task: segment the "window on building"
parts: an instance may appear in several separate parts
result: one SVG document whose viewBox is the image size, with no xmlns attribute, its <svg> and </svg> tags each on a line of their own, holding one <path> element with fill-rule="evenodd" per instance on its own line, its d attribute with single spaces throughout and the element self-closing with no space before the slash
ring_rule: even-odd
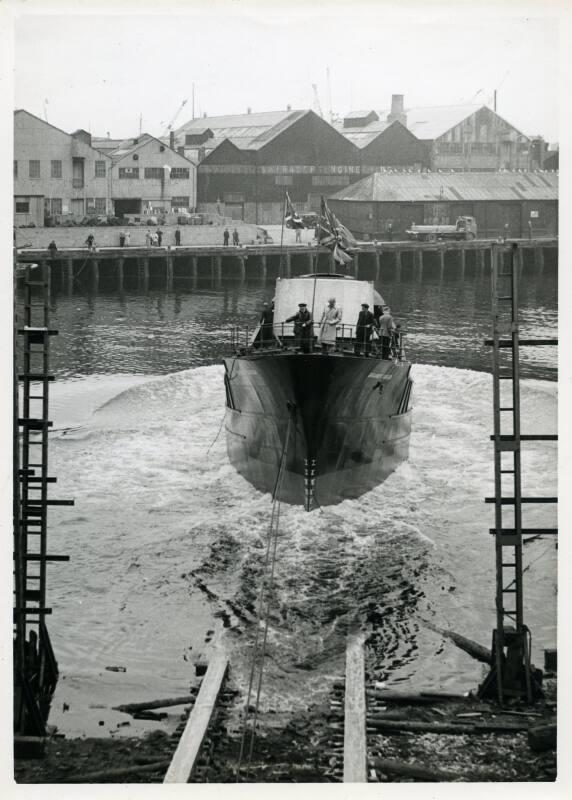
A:
<svg viewBox="0 0 572 800">
<path fill-rule="evenodd" d="M 17 178 L 18 176 L 18 164 L 17 160 L 14 160 L 13 165 L 14 163 L 14 178 Z"/>
<path fill-rule="evenodd" d="M 289 175 L 276 175 L 275 178 L 275 185 L 292 186 L 293 184 L 293 176 Z"/>
<path fill-rule="evenodd" d="M 180 179 L 189 179 L 190 175 L 189 168 L 175 167 L 171 169 L 171 180 Z"/>
<path fill-rule="evenodd" d="M 119 179 L 139 179 L 139 168 L 129 167 L 123 167 L 125 168 L 119 167 Z"/>
<path fill-rule="evenodd" d="M 105 214 L 107 209 L 106 208 L 106 198 L 96 198 L 95 201 L 95 210 L 97 214 Z"/>
<path fill-rule="evenodd" d="M 86 215 L 93 214 L 97 213 L 96 212 L 95 207 L 95 203 L 94 198 L 86 198 L 85 201 L 86 207 L 85 211 Z"/>
<path fill-rule="evenodd" d="M 102 177 L 106 177 L 106 164 L 104 160 L 95 160 L 95 178 Z"/>
<path fill-rule="evenodd" d="M 350 180 L 350 176 L 346 175 L 314 175 L 312 178 L 312 186 L 345 186 L 349 184 Z"/>
<path fill-rule="evenodd" d="M 29 177 L 33 179 L 36 178 L 40 178 L 40 160 L 29 160 Z"/>
<path fill-rule="evenodd" d="M 21 199 L 16 198 L 15 203 L 15 213 L 30 213 L 30 203 L 28 198 L 19 198 Z"/>
<path fill-rule="evenodd" d="M 179 196 L 177 197 L 172 197 L 171 202 L 171 208 L 188 208 L 190 205 L 190 198 L 187 196 Z"/>
<path fill-rule="evenodd" d="M 51 198 L 50 206 L 50 210 L 52 215 L 62 215 L 62 198 Z"/>
<path fill-rule="evenodd" d="M 144 170 L 144 177 L 147 179 L 162 179 L 164 172 L 163 168 L 159 167 L 145 167 Z"/>
<path fill-rule="evenodd" d="M 62 160 L 51 160 L 51 178 L 62 178 Z"/>
</svg>

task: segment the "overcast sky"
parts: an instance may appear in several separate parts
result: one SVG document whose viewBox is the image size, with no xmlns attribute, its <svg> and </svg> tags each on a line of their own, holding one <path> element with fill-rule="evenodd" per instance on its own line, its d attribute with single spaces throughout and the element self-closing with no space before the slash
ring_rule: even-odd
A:
<svg viewBox="0 0 572 800">
<path fill-rule="evenodd" d="M 18 16 L 15 26 L 15 108 L 24 108 L 69 132 L 81 127 L 101 136 L 124 137 L 138 133 L 141 114 L 144 131 L 161 136 L 184 99 L 188 102 L 176 120 L 175 128 L 191 118 L 192 83 L 195 87 L 195 113 L 214 115 L 287 108 L 316 108 L 312 84 L 316 84 L 324 116 L 328 117 L 330 107 L 341 116 L 351 109 L 388 108 L 393 93 L 404 93 L 406 106 L 446 105 L 472 102 L 492 105 L 494 88 L 498 90 L 497 111 L 527 135 L 543 134 L 548 141 L 558 141 L 558 25 L 547 7 L 539 9 L 543 17 L 526 16 L 525 4 L 508 5 L 512 12 L 488 11 L 477 3 L 461 13 L 459 4 L 439 10 L 437 6 L 407 7 L 398 11 L 385 4 L 332 3 L 328 4 L 267 3 L 257 11 L 239 2 L 189 6 L 192 13 L 147 13 L 151 7 L 141 2 L 130 4 L 139 11 L 112 16 L 95 2 L 89 5 L 99 13 L 81 16 L 54 13 Z"/>
</svg>

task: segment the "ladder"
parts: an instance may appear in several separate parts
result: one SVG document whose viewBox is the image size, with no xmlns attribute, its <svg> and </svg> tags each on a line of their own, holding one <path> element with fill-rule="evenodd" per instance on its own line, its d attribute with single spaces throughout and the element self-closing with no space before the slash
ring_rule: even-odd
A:
<svg viewBox="0 0 572 800">
<path fill-rule="evenodd" d="M 48 485 L 57 482 L 48 472 L 48 432 L 52 424 L 49 420 L 49 385 L 53 378 L 49 373 L 49 339 L 58 332 L 49 328 L 50 271 L 46 261 L 41 266 L 31 265 L 25 269 L 23 315 L 18 315 L 15 307 L 14 322 L 14 483 L 14 729 L 17 738 L 29 736 L 41 737 L 45 735 L 50 703 L 58 679 L 58 669 L 44 617 L 52 612 L 46 603 L 47 565 L 49 561 L 69 561 L 69 556 L 49 555 L 47 545 L 47 511 L 49 505 L 73 505 L 73 500 L 48 499 Z M 22 371 L 18 370 L 16 337 L 22 337 L 21 357 Z M 16 286 L 13 297 L 16 305 Z"/>
<path fill-rule="evenodd" d="M 493 634 L 491 671 L 479 689 L 479 696 L 496 696 L 501 706 L 507 697 L 517 697 L 532 702 L 539 689 L 530 663 L 530 633 L 524 621 L 523 563 L 522 558 L 523 534 L 544 535 L 557 533 L 557 528 L 522 528 L 522 504 L 557 503 L 557 497 L 535 496 L 522 497 L 521 444 L 530 441 L 557 441 L 555 434 L 521 434 L 519 351 L 521 346 L 553 346 L 558 344 L 558 339 L 520 339 L 518 319 L 518 272 L 519 256 L 517 243 L 508 246 L 493 244 L 491 252 L 492 306 L 493 338 L 485 340 L 485 344 L 492 347 L 494 434 L 490 437 L 494 444 L 494 472 L 495 494 L 484 501 L 495 506 L 495 527 L 489 530 L 495 537 L 496 571 L 496 627 Z M 512 514 L 513 522 L 506 528 L 504 517 Z"/>
</svg>

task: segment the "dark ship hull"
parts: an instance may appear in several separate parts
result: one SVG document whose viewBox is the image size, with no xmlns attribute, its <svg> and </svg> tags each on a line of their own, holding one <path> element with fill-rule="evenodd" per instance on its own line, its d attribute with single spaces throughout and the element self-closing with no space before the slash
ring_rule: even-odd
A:
<svg viewBox="0 0 572 800">
<path fill-rule="evenodd" d="M 357 497 L 379 484 L 408 457 L 411 417 L 409 402 L 412 382 L 409 363 L 340 354 L 323 355 L 319 353 L 301 354 L 283 352 L 272 354 L 249 354 L 225 359 L 225 383 L 227 395 L 226 430 L 229 459 L 238 472 L 260 491 L 273 493 L 280 500 L 294 504 L 302 504 L 307 510 Z M 279 480 L 280 463 L 284 466 Z"/>
</svg>

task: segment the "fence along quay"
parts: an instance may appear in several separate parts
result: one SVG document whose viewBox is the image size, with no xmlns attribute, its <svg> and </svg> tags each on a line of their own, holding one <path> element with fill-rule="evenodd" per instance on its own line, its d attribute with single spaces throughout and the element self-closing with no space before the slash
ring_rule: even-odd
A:
<svg viewBox="0 0 572 800">
<path fill-rule="evenodd" d="M 216 282 L 228 277 L 244 280 L 248 276 L 266 279 L 269 270 L 284 277 L 319 270 L 333 272 L 339 271 L 329 249 L 312 245 L 255 244 L 238 246 L 122 247 L 97 248 L 91 252 L 84 248 L 59 250 L 52 258 L 45 249 L 22 248 L 18 252 L 18 263 L 41 263 L 44 269 L 59 273 L 70 288 L 75 278 L 90 276 L 96 289 L 102 272 L 116 276 L 118 289 L 122 290 L 126 271 L 135 272 L 142 287 L 147 286 L 151 276 L 160 275 L 168 288 L 172 287 L 174 278 L 189 278 L 196 280 L 199 275 L 209 275 Z M 429 262 L 437 260 L 442 275 L 447 265 L 463 274 L 469 262 L 481 272 L 492 265 L 493 240 L 473 240 L 423 243 L 405 241 L 379 242 L 359 242 L 349 271 L 357 278 L 362 267 L 378 281 L 382 265 L 390 264 L 398 276 L 403 266 L 412 266 L 418 280 Z M 522 273 L 525 260 L 533 262 L 535 271 L 540 274 L 544 271 L 545 256 L 556 258 L 558 239 L 519 239 L 518 268 Z M 319 263 L 316 267 L 316 251 Z"/>
</svg>

